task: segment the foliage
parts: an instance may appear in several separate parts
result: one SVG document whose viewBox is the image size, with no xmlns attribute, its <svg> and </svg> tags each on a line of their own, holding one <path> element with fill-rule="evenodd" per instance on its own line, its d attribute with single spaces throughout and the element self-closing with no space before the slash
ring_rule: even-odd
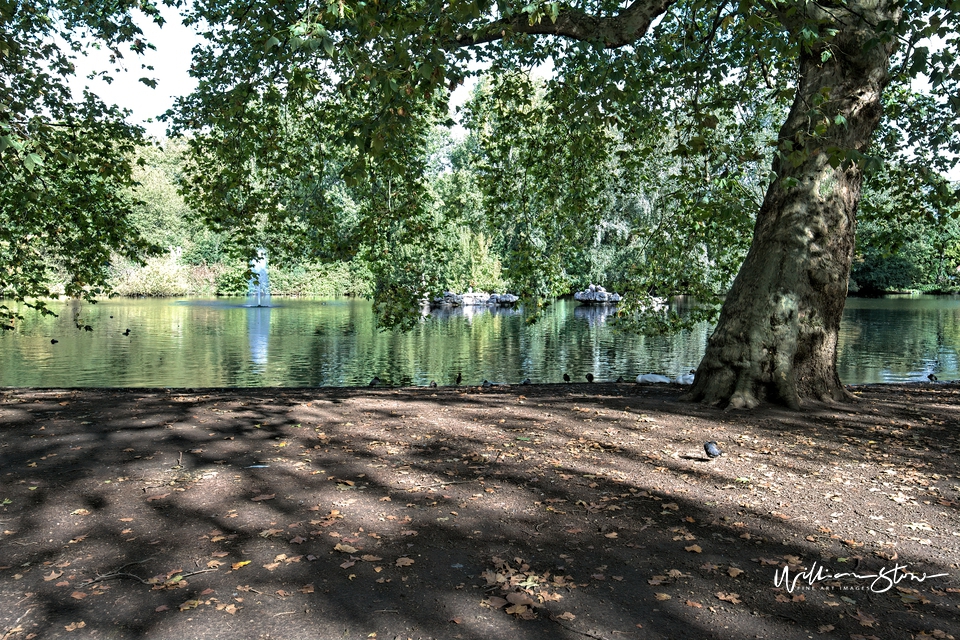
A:
<svg viewBox="0 0 960 640">
<path fill-rule="evenodd" d="M 105 47 L 111 52 L 111 63 L 120 64 L 126 50 L 141 54 L 147 46 L 131 15 L 136 8 L 158 22 L 163 22 L 153 4 L 126 0 L 105 6 L 74 0 L 59 2 L 35 0 L 0 4 L 0 238 L 0 292 L 44 311 L 43 297 L 51 295 L 50 280 L 61 278 L 65 294 L 89 299 L 104 291 L 112 252 L 134 259 L 151 248 L 136 232 L 131 216 L 132 156 L 136 146 L 143 143 L 142 129 L 125 123 L 125 112 L 107 105 L 86 89 L 78 98 L 72 94 L 69 82 L 75 72 L 74 61 L 90 47 Z M 11 321 L 18 315 L 5 305 L 0 305 L 0 319 Z"/>
<path fill-rule="evenodd" d="M 866 190 L 862 199 L 858 241 L 858 255 L 850 275 L 857 289 L 863 293 L 915 290 L 935 292 L 956 291 L 960 285 L 958 274 L 960 263 L 960 208 L 955 193 L 956 186 L 951 185 L 935 172 L 917 171 L 913 165 L 891 164 L 884 168 Z"/>
</svg>

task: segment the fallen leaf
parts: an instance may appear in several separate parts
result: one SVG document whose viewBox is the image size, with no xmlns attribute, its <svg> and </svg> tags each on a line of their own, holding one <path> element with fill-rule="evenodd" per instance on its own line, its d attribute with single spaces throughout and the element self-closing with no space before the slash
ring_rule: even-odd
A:
<svg viewBox="0 0 960 640">
<path fill-rule="evenodd" d="M 365 561 L 366 562 L 374 562 L 382 560 L 382 558 L 380 557 L 368 554 L 364 554 L 366 555 L 361 556 L 361 560 Z"/>
<path fill-rule="evenodd" d="M 570 612 L 565 612 L 555 617 L 558 619 L 570 621 L 575 620 L 576 616 Z"/>
<path fill-rule="evenodd" d="M 410 558 L 406 557 L 401 557 L 395 562 L 396 566 L 401 567 L 405 567 L 414 564 L 414 560 Z"/>
<path fill-rule="evenodd" d="M 275 536 L 281 533 L 283 533 L 283 529 L 269 529 L 262 531 L 258 534 L 260 537 L 267 538 Z"/>
<path fill-rule="evenodd" d="M 255 497 L 251 498 L 252 501 L 261 501 L 270 500 L 275 498 L 275 494 L 263 494 Z"/>
<path fill-rule="evenodd" d="M 306 541 L 306 539 L 298 535 L 291 539 L 290 542 L 292 544 L 301 544 Z"/>
<path fill-rule="evenodd" d="M 313 584 L 307 584 L 300 588 L 298 591 L 305 594 L 312 593 L 314 593 L 315 589 Z"/>
<path fill-rule="evenodd" d="M 59 571 L 52 570 L 50 574 L 43 577 L 44 581 L 51 581 L 57 579 L 63 575 L 63 571 Z"/>
<path fill-rule="evenodd" d="M 280 562 L 273 562 L 275 563 L 270 563 L 262 565 L 263 567 L 269 571 L 273 571 L 274 570 L 280 566 Z"/>
<path fill-rule="evenodd" d="M 728 575 L 735 578 L 744 573 L 744 571 L 738 568 L 732 567 L 731 566 L 728 570 Z"/>
<path fill-rule="evenodd" d="M 86 598 L 88 594 L 78 591 L 76 591 L 71 594 L 72 599 L 73 598 L 79 600 Z"/>
<path fill-rule="evenodd" d="M 668 594 L 664 593 L 655 593 L 655 598 L 660 601 L 670 600 L 673 597 Z"/>
<path fill-rule="evenodd" d="M 233 570 L 237 570 L 251 563 L 251 561 L 247 560 L 249 561 L 242 561 L 235 563 L 231 565 Z"/>
<path fill-rule="evenodd" d="M 834 625 L 830 625 L 828 624 L 826 625 L 822 625 L 818 628 L 818 632 L 822 634 L 823 633 L 828 633 L 834 630 L 835 629 Z"/>
<path fill-rule="evenodd" d="M 341 564 L 339 566 L 344 569 L 352 567 L 356 564 L 356 562 L 352 560 L 348 560 Z"/>
<path fill-rule="evenodd" d="M 198 599 L 192 599 L 186 601 L 179 606 L 180 611 L 183 611 L 195 608 L 202 602 Z"/>
<path fill-rule="evenodd" d="M 167 605 L 161 605 L 155 608 L 155 612 L 163 612 L 169 610 L 169 606 Z"/>
<path fill-rule="evenodd" d="M 519 615 L 525 613 L 528 609 L 528 607 L 524 605 L 513 605 L 506 608 L 505 613 Z"/>
<path fill-rule="evenodd" d="M 65 626 L 66 631 L 71 632 L 77 629 L 85 627 L 85 622 L 79 621 Z"/>
<path fill-rule="evenodd" d="M 690 545 L 692 546 L 685 547 L 685 550 L 689 552 L 698 553 L 702 553 L 702 548 L 698 545 Z"/>
<path fill-rule="evenodd" d="M 210 555 L 217 558 L 225 557 L 229 555 L 229 553 L 227 552 L 217 551 L 219 552 L 214 552 Z"/>
<path fill-rule="evenodd" d="M 872 627 L 876 622 L 876 618 L 873 617 L 859 609 L 858 609 L 853 617 L 858 621 L 861 626 Z"/>
<path fill-rule="evenodd" d="M 528 594 L 520 592 L 514 592 L 506 595 L 506 600 L 510 603 L 516 605 L 527 605 L 532 606 L 535 604 L 532 598 Z"/>
<path fill-rule="evenodd" d="M 686 606 L 697 608 L 701 608 L 704 606 L 698 602 L 693 601 L 688 599 L 685 603 Z"/>
<path fill-rule="evenodd" d="M 169 496 L 171 494 L 169 493 L 166 493 L 162 494 L 158 494 L 149 496 L 146 500 L 149 501 L 153 501 L 163 499 Z"/>
<path fill-rule="evenodd" d="M 742 603 L 739 598 L 739 594 L 722 592 L 717 592 L 719 593 L 715 594 L 718 599 L 736 604 Z"/>
</svg>

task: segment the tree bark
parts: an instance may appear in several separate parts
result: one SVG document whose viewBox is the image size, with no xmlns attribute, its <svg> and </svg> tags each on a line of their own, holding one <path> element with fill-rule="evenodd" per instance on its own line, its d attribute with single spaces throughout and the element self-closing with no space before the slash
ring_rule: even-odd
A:
<svg viewBox="0 0 960 640">
<path fill-rule="evenodd" d="M 777 177 L 769 187 L 757 217 L 751 249 L 723 305 L 718 325 L 710 339 L 689 395 L 692 400 L 733 408 L 751 408 L 764 401 L 799 408 L 803 400 L 840 401 L 850 397 L 841 383 L 836 368 L 837 341 L 854 247 L 856 216 L 863 173 L 857 154 L 865 151 L 882 114 L 881 93 L 888 81 L 888 70 L 894 39 L 879 39 L 875 26 L 882 20 L 898 21 L 900 16 L 889 0 L 856 0 L 820 16 L 806 16 L 828 21 L 839 33 L 800 54 L 798 84 L 793 106 L 779 133 L 780 153 L 772 166 Z"/>
</svg>

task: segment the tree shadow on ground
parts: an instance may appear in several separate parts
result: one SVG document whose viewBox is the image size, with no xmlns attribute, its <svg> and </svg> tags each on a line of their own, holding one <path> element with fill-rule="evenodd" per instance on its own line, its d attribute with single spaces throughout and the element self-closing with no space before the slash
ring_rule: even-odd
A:
<svg viewBox="0 0 960 640">
<path fill-rule="evenodd" d="M 856 638 L 960 637 L 957 619 L 957 389 L 950 385 L 859 388 L 860 403 L 812 407 L 800 414 L 770 409 L 736 414 L 683 403 L 678 388 L 595 384 L 451 389 L 6 390 L 0 398 L 0 631 L 3 637 L 469 638 Z M 704 440 L 719 441 L 725 455 L 709 462 L 701 452 Z M 776 578 L 794 576 L 813 569 L 790 590 Z M 933 576 L 923 581 L 903 577 L 905 570 Z M 863 576 L 883 573 L 902 582 Z"/>
</svg>

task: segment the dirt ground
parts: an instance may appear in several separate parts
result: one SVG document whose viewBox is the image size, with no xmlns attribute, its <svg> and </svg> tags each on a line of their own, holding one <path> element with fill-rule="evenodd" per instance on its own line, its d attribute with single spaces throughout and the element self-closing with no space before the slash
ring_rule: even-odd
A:
<svg viewBox="0 0 960 640">
<path fill-rule="evenodd" d="M 0 640 L 44 638 L 471 639 L 659 639 L 960 638 L 960 469 L 960 384 L 853 387 L 859 403 L 792 412 L 770 409 L 727 413 L 681 401 L 681 387 L 604 384 L 390 389 L 0 390 Z M 724 455 L 711 460 L 704 455 L 703 443 L 716 440 Z"/>
</svg>

